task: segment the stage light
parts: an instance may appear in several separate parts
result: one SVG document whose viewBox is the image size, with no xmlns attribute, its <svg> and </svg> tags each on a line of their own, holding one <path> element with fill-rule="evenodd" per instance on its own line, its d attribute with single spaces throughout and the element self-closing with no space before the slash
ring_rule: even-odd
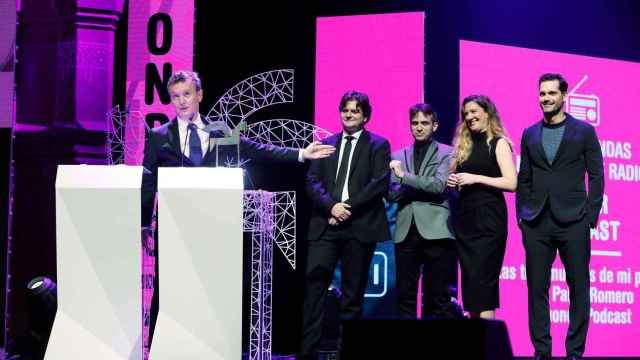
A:
<svg viewBox="0 0 640 360">
<path fill-rule="evenodd" d="M 29 315 L 31 332 L 38 338 L 48 338 L 57 308 L 57 286 L 52 280 L 46 277 L 37 277 L 28 282 L 27 288 L 27 300 Z"/>
<path fill-rule="evenodd" d="M 7 341 L 7 359 L 34 360 L 39 360 L 43 359 L 56 312 L 57 308 L 57 286 L 52 280 L 46 277 L 35 277 L 27 283 L 25 296 L 27 317 L 27 332 Z"/>
</svg>

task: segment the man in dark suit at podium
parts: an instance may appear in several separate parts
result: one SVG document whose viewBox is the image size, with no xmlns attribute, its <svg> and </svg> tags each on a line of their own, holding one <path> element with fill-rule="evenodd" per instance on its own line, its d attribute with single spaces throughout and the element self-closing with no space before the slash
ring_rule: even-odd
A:
<svg viewBox="0 0 640 360">
<path fill-rule="evenodd" d="M 324 301 L 338 261 L 341 260 L 342 284 L 342 296 L 340 300 L 340 318 L 344 320 L 361 318 L 363 311 L 364 294 L 368 278 L 369 268 L 377 242 L 390 239 L 383 198 L 387 191 L 389 182 L 390 147 L 387 140 L 364 129 L 371 116 L 371 108 L 367 94 L 351 91 L 342 96 L 339 108 L 343 131 L 324 140 L 324 144 L 335 146 L 338 150 L 332 156 L 312 163 L 308 172 L 306 188 L 312 204 L 312 212 L 308 236 L 309 241 L 303 314 L 303 329 L 301 347 L 298 359 L 315 359 L 321 338 Z"/>
<path fill-rule="evenodd" d="M 142 211 L 142 241 L 147 246 L 154 243 L 152 227 L 157 187 L 157 175 L 159 167 L 215 167 L 218 162 L 216 150 L 210 151 L 212 138 L 221 135 L 208 131 L 208 122 L 199 112 L 199 105 L 203 98 L 203 92 L 200 79 L 197 73 L 189 71 L 178 71 L 169 78 L 167 88 L 177 116 L 164 125 L 154 129 L 149 133 L 145 144 L 143 166 L 144 168 L 141 193 Z M 240 152 L 244 158 L 259 160 L 286 162 L 302 162 L 306 160 L 326 158 L 336 150 L 333 146 L 325 145 L 315 142 L 303 149 L 295 149 L 259 144 L 241 136 L 239 144 Z M 150 329 L 152 333 L 157 309 L 157 291 L 154 291 L 154 298 L 152 304 L 152 317 Z M 150 251 L 158 255 L 158 245 Z M 157 275 L 153 285 L 157 289 Z M 158 269 L 156 260 L 156 275 Z"/>
<path fill-rule="evenodd" d="M 603 159 L 599 142 L 594 127 L 563 112 L 568 86 L 566 81 L 560 74 L 543 74 L 539 80 L 539 100 L 544 118 L 524 131 L 521 142 L 521 160 L 516 197 L 516 209 L 525 249 L 529 312 L 529 332 L 535 351 L 535 359 L 550 359 L 552 354 L 550 328 L 549 299 L 550 275 L 552 264 L 558 251 L 565 269 L 567 282 L 570 290 L 570 321 L 565 343 L 568 360 L 580 358 L 584 352 L 588 325 L 590 304 L 589 294 L 590 228 L 595 228 L 603 201 L 604 183 Z M 588 192 L 585 185 L 585 174 L 588 174 Z"/>
</svg>

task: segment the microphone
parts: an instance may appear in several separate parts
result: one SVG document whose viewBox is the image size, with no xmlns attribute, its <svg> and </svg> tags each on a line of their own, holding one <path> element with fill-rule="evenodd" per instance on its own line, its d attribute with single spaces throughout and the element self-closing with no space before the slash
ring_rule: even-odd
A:
<svg viewBox="0 0 640 360">
<path fill-rule="evenodd" d="M 181 167 L 184 167 L 184 161 L 187 144 L 189 137 L 190 130 L 191 131 L 189 127 L 187 127 L 187 132 L 185 138 L 184 144 L 181 150 L 181 158 L 180 156 L 181 162 Z"/>
</svg>

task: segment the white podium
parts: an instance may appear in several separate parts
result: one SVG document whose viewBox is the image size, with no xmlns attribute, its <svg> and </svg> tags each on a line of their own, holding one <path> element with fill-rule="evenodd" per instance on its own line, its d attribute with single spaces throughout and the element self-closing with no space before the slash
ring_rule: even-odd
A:
<svg viewBox="0 0 640 360">
<path fill-rule="evenodd" d="M 142 359 L 141 304 L 140 198 L 142 167 L 113 166 L 59 165 L 56 182 L 57 282 L 58 290 L 58 308 L 45 356 L 45 360 L 128 359 Z"/>
<path fill-rule="evenodd" d="M 243 193 L 242 168 L 204 168 L 160 168 L 158 174 L 158 218 L 159 234 L 158 243 L 159 275 L 159 312 L 149 356 L 149 360 L 177 359 L 241 360 L 242 352 Z"/>
</svg>

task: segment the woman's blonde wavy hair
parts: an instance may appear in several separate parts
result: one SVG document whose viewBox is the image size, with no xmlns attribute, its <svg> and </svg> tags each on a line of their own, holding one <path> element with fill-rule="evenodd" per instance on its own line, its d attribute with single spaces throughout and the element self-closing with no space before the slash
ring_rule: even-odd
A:
<svg viewBox="0 0 640 360">
<path fill-rule="evenodd" d="M 502 137 L 511 145 L 511 141 L 507 138 L 507 133 L 503 126 L 495 105 L 490 98 L 484 95 L 471 95 L 463 99 L 461 113 L 461 118 L 457 127 L 455 137 L 453 142 L 454 146 L 454 152 L 452 160 L 452 169 L 461 164 L 469 158 L 473 145 L 471 137 L 471 133 L 465 121 L 464 108 L 467 103 L 471 102 L 475 103 L 488 113 L 487 139 L 485 140 L 490 148 L 490 141 L 496 137 Z"/>
</svg>

